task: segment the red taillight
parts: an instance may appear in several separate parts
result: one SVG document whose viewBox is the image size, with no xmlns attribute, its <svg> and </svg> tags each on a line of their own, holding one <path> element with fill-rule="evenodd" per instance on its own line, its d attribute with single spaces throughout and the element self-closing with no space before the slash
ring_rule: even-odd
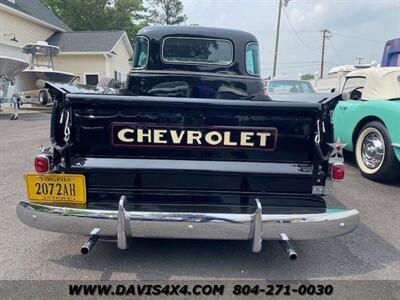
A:
<svg viewBox="0 0 400 300">
<path fill-rule="evenodd" d="M 35 169 L 37 173 L 45 173 L 49 172 L 50 168 L 50 162 L 48 157 L 44 155 L 39 155 L 35 157 L 34 163 Z"/>
<path fill-rule="evenodd" d="M 345 175 L 345 167 L 343 163 L 334 163 L 331 168 L 331 179 L 334 181 L 340 181 L 344 179 Z"/>
</svg>

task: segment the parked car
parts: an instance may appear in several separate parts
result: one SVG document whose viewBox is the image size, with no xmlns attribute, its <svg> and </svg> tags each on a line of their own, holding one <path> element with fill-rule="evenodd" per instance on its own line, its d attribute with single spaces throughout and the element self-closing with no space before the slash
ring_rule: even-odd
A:
<svg viewBox="0 0 400 300">
<path fill-rule="evenodd" d="M 313 94 L 317 93 L 310 81 L 302 80 L 266 80 L 265 83 L 265 91 L 267 95 L 276 94 L 294 94 L 298 93 L 303 94 Z"/>
<path fill-rule="evenodd" d="M 400 67 L 389 67 L 387 68 L 373 68 L 354 71 L 348 74 L 341 88 L 342 98 L 335 110 L 333 117 L 335 129 L 335 137 L 339 138 L 341 142 L 347 144 L 346 149 L 355 153 L 355 158 L 362 175 L 370 179 L 378 181 L 389 181 L 399 177 L 400 171 Z"/>
<path fill-rule="evenodd" d="M 17 213 L 20 220 L 27 225 L 43 230 L 88 235 L 89 239 L 81 248 L 82 254 L 87 254 L 99 238 L 116 239 L 119 249 L 127 249 L 127 237 L 156 238 L 243 240 L 250 240 L 252 252 L 261 252 L 262 240 L 278 240 L 291 260 L 298 256 L 289 241 L 331 237 L 351 232 L 358 225 L 359 215 L 358 210 L 330 208 L 326 200 L 327 187 L 334 180 L 342 180 L 344 176 L 344 163 L 332 158 L 333 127 L 331 123 L 331 114 L 338 101 L 337 97 L 328 98 L 317 95 L 307 103 L 271 101 L 264 93 L 264 87 L 260 74 L 258 40 L 250 33 L 233 30 L 186 26 L 163 26 L 142 28 L 136 39 L 135 54 L 127 88 L 114 95 L 101 91 L 85 89 L 74 85 L 46 83 L 54 100 L 51 127 L 52 150 L 45 150 L 35 158 L 35 172 L 25 175 L 28 198 L 18 204 Z"/>
</svg>

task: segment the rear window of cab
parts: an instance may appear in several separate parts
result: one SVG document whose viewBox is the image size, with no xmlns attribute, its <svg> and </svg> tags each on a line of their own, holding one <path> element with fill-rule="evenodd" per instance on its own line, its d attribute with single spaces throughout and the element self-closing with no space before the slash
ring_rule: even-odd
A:
<svg viewBox="0 0 400 300">
<path fill-rule="evenodd" d="M 196 64 L 207 64 L 227 66 L 233 62 L 233 44 L 228 40 L 199 38 L 177 37 L 169 37 L 164 39 L 162 46 L 162 60 L 167 63 Z"/>
<path fill-rule="evenodd" d="M 161 51 L 161 58 L 165 63 L 176 64 L 188 64 L 211 65 L 229 66 L 233 63 L 234 55 L 234 47 L 231 41 L 222 39 L 202 38 L 180 37 L 168 37 L 163 40 Z M 252 42 L 246 45 L 245 54 L 245 58 L 246 70 L 249 75 L 256 76 L 260 76 L 260 67 L 259 46 L 256 42 Z M 135 52 L 133 60 L 133 69 L 142 69 L 147 66 L 149 58 L 149 39 L 144 36 L 138 36 L 135 45 Z"/>
</svg>

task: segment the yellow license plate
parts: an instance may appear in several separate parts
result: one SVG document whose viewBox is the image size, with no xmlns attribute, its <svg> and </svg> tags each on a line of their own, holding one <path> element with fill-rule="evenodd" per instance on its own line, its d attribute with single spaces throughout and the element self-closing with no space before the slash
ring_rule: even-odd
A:
<svg viewBox="0 0 400 300">
<path fill-rule="evenodd" d="M 86 189 L 85 178 L 83 175 L 71 174 L 25 174 L 25 178 L 28 198 L 31 202 L 40 203 L 49 203 L 53 202 L 68 203 L 86 203 Z"/>
</svg>

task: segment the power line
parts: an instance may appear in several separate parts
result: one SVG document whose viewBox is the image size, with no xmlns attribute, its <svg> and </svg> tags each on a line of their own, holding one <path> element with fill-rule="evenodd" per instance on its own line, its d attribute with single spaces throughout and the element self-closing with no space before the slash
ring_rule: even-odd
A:
<svg viewBox="0 0 400 300">
<path fill-rule="evenodd" d="M 269 5 L 274 3 L 274 1 L 273 0 L 269 1 L 261 0 L 234 0 L 236 1 L 228 0 L 218 0 L 218 2 L 228 2 L 233 5 L 238 3 L 242 4 L 243 3 L 255 3 Z M 357 0 L 357 2 L 361 3 L 376 4 L 378 5 L 382 3 L 389 3 L 398 4 L 398 0 L 382 0 L 378 1 L 374 0 Z M 335 0 L 335 4 L 354 4 L 354 0 Z M 182 0 L 185 2 L 214 2 L 215 4 L 215 0 Z M 315 2 L 308 0 L 296 0 L 296 2 L 303 2 L 303 4 L 315 5 Z M 330 2 L 333 0 L 319 0 L 322 2 Z"/>
<path fill-rule="evenodd" d="M 345 38 L 361 40 L 366 41 L 378 43 L 382 44 L 386 42 L 384 41 L 383 41 L 371 39 L 366 38 L 357 36 L 353 36 L 336 32 L 334 32 L 332 33 L 336 35 L 334 36 L 337 36 Z"/>
<path fill-rule="evenodd" d="M 336 52 L 338 52 L 337 48 L 335 47 L 331 39 L 328 39 L 329 44 L 330 44 L 332 49 Z"/>
<path fill-rule="evenodd" d="M 275 30 L 252 30 L 253 33 L 274 33 L 277 31 Z M 295 30 L 299 33 L 317 33 L 321 31 L 315 30 Z M 281 30 L 281 32 L 288 33 L 295 33 L 291 30 Z"/>
<path fill-rule="evenodd" d="M 356 0 L 358 2 L 357 3 L 372 5 L 373 4 L 379 5 L 384 4 L 399 4 L 398 0 L 378 0 L 380 1 L 372 0 Z M 355 1 L 355 0 L 339 0 L 335 0 L 335 6 L 336 4 L 343 5 L 354 5 Z M 303 5 L 312 6 L 316 4 L 314 1 L 306 0 L 296 0 L 297 3 L 301 3 Z M 318 0 L 321 2 L 332 2 L 332 0 Z M 256 1 L 254 0 L 248 0 L 251 1 Z M 240 1 L 242 0 L 238 0 L 236 1 Z"/>
<path fill-rule="evenodd" d="M 288 14 L 287 15 L 287 11 L 285 9 L 283 10 L 287 20 L 294 33 L 297 38 L 301 43 L 306 48 L 310 50 L 314 50 L 313 48 L 309 47 L 299 35 L 292 23 Z"/>
<path fill-rule="evenodd" d="M 319 64 L 319 61 L 306 61 L 302 62 L 300 61 L 296 61 L 294 62 L 283 62 L 278 64 L 281 65 L 294 65 L 311 64 Z M 267 62 L 266 63 L 262 63 L 262 65 L 271 65 L 274 63 Z"/>
<path fill-rule="evenodd" d="M 325 64 L 333 66 L 337 66 L 340 64 L 333 62 L 329 62 L 325 61 Z"/>
<path fill-rule="evenodd" d="M 301 71 L 307 69 L 318 69 L 319 63 L 315 63 L 317 64 L 311 64 L 303 66 L 280 66 L 280 70 L 296 70 Z"/>
<path fill-rule="evenodd" d="M 335 46 L 332 40 L 330 39 L 328 39 L 328 41 L 330 45 L 329 49 L 330 48 L 332 48 L 334 50 L 334 54 L 336 59 L 340 60 L 339 56 L 339 52 Z M 328 47 L 327 45 L 326 47 Z"/>
</svg>

